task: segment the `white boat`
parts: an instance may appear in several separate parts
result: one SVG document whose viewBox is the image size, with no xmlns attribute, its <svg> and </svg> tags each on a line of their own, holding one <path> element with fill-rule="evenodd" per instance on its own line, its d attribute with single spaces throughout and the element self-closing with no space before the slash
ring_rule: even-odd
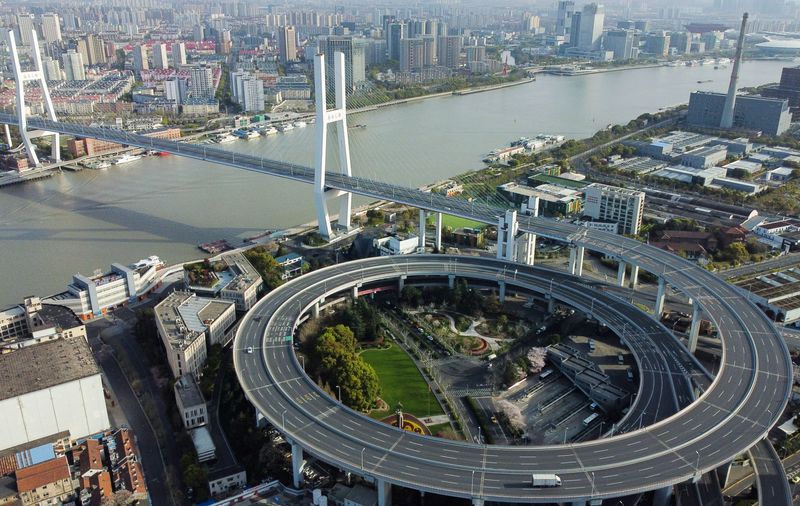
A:
<svg viewBox="0 0 800 506">
<path fill-rule="evenodd" d="M 257 131 L 253 130 L 249 130 L 245 135 L 245 138 L 249 140 L 250 139 L 252 139 L 260 137 L 260 135 Z"/>
<path fill-rule="evenodd" d="M 288 123 L 278 126 L 278 131 L 283 132 L 285 132 L 294 129 L 294 127 L 292 124 Z"/>
<path fill-rule="evenodd" d="M 298 121 L 294 123 L 293 126 L 297 128 L 303 128 L 307 126 L 307 123 L 304 121 Z"/>
<path fill-rule="evenodd" d="M 278 133 L 278 130 L 274 127 L 270 126 L 262 131 L 262 135 L 266 135 L 265 136 L 269 135 L 273 135 Z"/>
<path fill-rule="evenodd" d="M 102 161 L 100 162 L 99 162 L 93 167 L 96 169 L 101 170 L 105 170 L 111 166 L 108 162 Z"/>
<path fill-rule="evenodd" d="M 129 267 L 136 269 L 144 268 L 153 266 L 157 267 L 163 267 L 166 263 L 157 256 L 153 255 L 145 259 L 140 260 L 134 264 Z"/>
<path fill-rule="evenodd" d="M 229 134 L 224 134 L 226 135 L 222 135 L 215 137 L 216 144 L 217 143 L 227 143 L 232 142 L 237 140 L 237 137 L 234 136 Z"/>
<path fill-rule="evenodd" d="M 114 161 L 114 164 L 117 165 L 123 164 L 135 161 L 141 159 L 141 155 L 135 155 L 125 154 L 119 158 Z"/>
</svg>

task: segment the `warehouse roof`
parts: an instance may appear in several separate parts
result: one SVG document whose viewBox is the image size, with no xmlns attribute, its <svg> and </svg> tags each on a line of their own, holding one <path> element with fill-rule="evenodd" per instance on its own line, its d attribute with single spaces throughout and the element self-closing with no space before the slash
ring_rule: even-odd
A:
<svg viewBox="0 0 800 506">
<path fill-rule="evenodd" d="M 0 401 L 91 376 L 100 373 L 87 342 L 80 338 L 71 338 L 67 339 L 59 339 L 21 348 L 0 355 Z"/>
</svg>

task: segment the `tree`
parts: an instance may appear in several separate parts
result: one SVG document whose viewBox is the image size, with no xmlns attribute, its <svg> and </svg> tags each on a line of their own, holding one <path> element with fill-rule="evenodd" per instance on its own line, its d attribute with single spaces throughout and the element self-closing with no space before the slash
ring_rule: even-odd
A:
<svg viewBox="0 0 800 506">
<path fill-rule="evenodd" d="M 312 357 L 321 384 L 341 388 L 342 402 L 354 409 L 365 411 L 371 407 L 380 393 L 380 386 L 377 375 L 372 366 L 365 362 L 358 353 L 358 344 L 351 329 L 343 325 L 326 328 L 317 340 Z"/>
<path fill-rule="evenodd" d="M 408 285 L 403 288 L 400 296 L 401 301 L 411 306 L 418 306 L 423 303 L 423 299 L 422 292 L 417 288 L 413 286 Z"/>
<path fill-rule="evenodd" d="M 498 410 L 507 418 L 509 424 L 513 430 L 520 431 L 524 430 L 525 426 L 525 419 L 519 407 L 506 399 L 498 401 L 497 406 Z"/>
<path fill-rule="evenodd" d="M 546 348 L 540 347 L 534 347 L 529 350 L 526 356 L 527 359 L 530 364 L 529 369 L 529 373 L 533 374 L 537 374 L 544 368 L 547 354 Z"/>
<path fill-rule="evenodd" d="M 244 252 L 245 257 L 250 261 L 254 268 L 259 272 L 268 291 L 270 291 L 279 286 L 283 283 L 282 275 L 283 273 L 283 268 L 267 250 L 264 246 L 258 246 Z"/>
</svg>

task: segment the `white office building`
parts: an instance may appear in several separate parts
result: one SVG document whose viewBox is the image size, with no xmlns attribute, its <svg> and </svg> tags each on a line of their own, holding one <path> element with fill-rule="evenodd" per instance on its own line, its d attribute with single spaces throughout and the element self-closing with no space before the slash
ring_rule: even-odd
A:
<svg viewBox="0 0 800 506">
<path fill-rule="evenodd" d="M 199 385 L 195 378 L 191 375 L 184 375 L 177 379 L 174 387 L 176 403 L 184 425 L 187 430 L 208 424 L 208 415 L 206 402 L 203 396 Z"/>
<path fill-rule="evenodd" d="M 618 223 L 620 233 L 632 235 L 638 234 L 641 226 L 644 207 L 645 196 L 644 192 L 595 183 L 588 186 L 584 189 L 585 199 L 584 214 L 596 220 Z"/>
</svg>

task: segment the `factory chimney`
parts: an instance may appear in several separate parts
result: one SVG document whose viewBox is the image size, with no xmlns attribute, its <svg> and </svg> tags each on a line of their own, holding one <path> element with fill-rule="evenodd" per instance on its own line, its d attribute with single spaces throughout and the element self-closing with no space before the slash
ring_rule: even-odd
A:
<svg viewBox="0 0 800 506">
<path fill-rule="evenodd" d="M 733 124 L 734 112 L 739 76 L 739 71 L 741 63 L 745 37 L 745 31 L 748 18 L 748 13 L 745 12 L 743 16 L 739 36 L 729 87 L 722 115 L 720 127 L 724 129 L 732 128 Z"/>
</svg>

